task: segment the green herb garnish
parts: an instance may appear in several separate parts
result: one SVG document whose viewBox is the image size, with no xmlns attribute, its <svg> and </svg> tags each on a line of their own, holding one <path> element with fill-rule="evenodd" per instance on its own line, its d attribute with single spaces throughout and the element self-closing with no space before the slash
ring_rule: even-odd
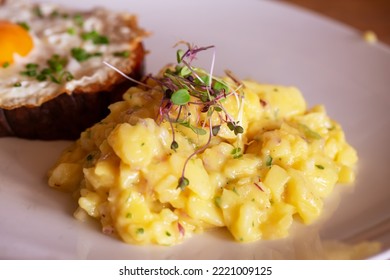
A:
<svg viewBox="0 0 390 280">
<path fill-rule="evenodd" d="M 41 9 L 40 6 L 34 6 L 33 9 L 33 14 L 38 17 L 41 18 L 43 18 L 43 14 Z"/>
<path fill-rule="evenodd" d="M 27 31 L 31 30 L 30 29 L 29 25 L 25 22 L 17 22 L 17 24 Z"/>
<path fill-rule="evenodd" d="M 121 57 L 128 58 L 130 55 L 130 51 L 126 50 L 127 51 L 115 52 L 112 54 L 116 57 Z"/>
<path fill-rule="evenodd" d="M 183 166 L 181 175 L 178 181 L 177 188 L 184 190 L 190 183 L 185 174 L 186 167 L 191 159 L 203 151 L 210 145 L 212 137 L 218 137 L 219 132 L 223 126 L 227 126 L 237 136 L 236 147 L 232 157 L 239 158 L 242 154 L 244 144 L 241 135 L 245 130 L 242 126 L 244 94 L 242 90 L 244 86 L 230 71 L 226 71 L 227 76 L 233 81 L 228 83 L 223 80 L 213 76 L 212 69 L 214 68 L 215 52 L 213 54 L 210 73 L 191 64 L 199 52 L 214 49 L 214 46 L 200 47 L 196 47 L 184 42 L 188 50 L 177 49 L 176 58 L 177 64 L 167 68 L 160 77 L 147 77 L 156 81 L 163 93 L 163 97 L 159 111 L 158 121 L 168 122 L 171 128 L 172 138 L 170 148 L 175 151 L 180 148 L 178 143 L 175 139 L 175 127 L 182 126 L 189 128 L 198 136 L 208 136 L 206 143 L 202 147 L 197 147 L 195 151 L 187 157 Z M 230 96 L 235 96 L 239 107 L 237 120 L 223 107 L 223 101 Z M 94 37 L 100 37 L 95 31 L 84 35 L 84 39 L 93 40 Z M 120 70 L 109 64 L 105 64 L 123 75 Z M 151 87 L 146 84 L 135 81 L 142 86 L 147 87 Z M 191 116 L 195 110 L 196 116 Z"/>
<path fill-rule="evenodd" d="M 15 82 L 13 86 L 16 87 L 21 87 L 22 85 L 20 82 L 16 82 L 16 84 Z"/>
<path fill-rule="evenodd" d="M 136 234 L 143 234 L 144 232 L 144 228 L 139 228 L 136 230 Z"/>
<path fill-rule="evenodd" d="M 235 148 L 231 151 L 231 153 L 234 159 L 237 159 L 243 156 L 242 151 L 243 150 L 239 147 Z"/>
<path fill-rule="evenodd" d="M 6 68 L 10 66 L 10 62 L 4 62 L 2 65 L 3 68 Z"/>
<path fill-rule="evenodd" d="M 186 105 L 190 100 L 190 94 L 188 90 L 183 88 L 173 92 L 173 94 L 171 96 L 171 100 L 173 104 L 178 105 Z"/>
<path fill-rule="evenodd" d="M 77 14 L 73 16 L 73 20 L 75 21 L 76 25 L 81 26 L 79 27 L 83 26 L 84 22 L 84 19 L 82 15 L 81 14 Z"/>
<path fill-rule="evenodd" d="M 47 67 L 40 70 L 38 64 L 34 63 L 28 63 L 26 66 L 24 71 L 20 72 L 20 74 L 26 76 L 31 77 L 35 77 L 39 82 L 45 81 L 49 78 L 52 82 L 60 84 L 64 81 L 69 81 L 73 79 L 73 75 L 69 71 L 65 70 L 65 68 L 68 62 L 65 57 L 61 57 L 55 53 L 47 62 Z"/>
<path fill-rule="evenodd" d="M 272 164 L 273 160 L 272 156 L 268 155 L 266 158 L 265 163 L 267 167 L 270 167 Z"/>
<path fill-rule="evenodd" d="M 76 29 L 72 27 L 67 29 L 67 33 L 71 35 L 75 35 L 76 33 Z"/>
<path fill-rule="evenodd" d="M 326 168 L 322 165 L 318 164 L 314 165 L 319 169 L 322 170 Z"/>
<path fill-rule="evenodd" d="M 72 47 L 71 52 L 72 57 L 76 59 L 77 61 L 82 62 L 87 60 L 93 57 L 100 56 L 103 54 L 99 52 L 91 53 L 87 52 L 85 49 L 81 48 L 73 48 Z"/>
<path fill-rule="evenodd" d="M 86 41 L 89 40 L 91 40 L 94 44 L 98 45 L 105 44 L 109 44 L 109 40 L 108 37 L 104 36 L 100 34 L 96 31 L 95 30 L 90 32 L 84 33 L 81 36 L 81 38 Z"/>
<path fill-rule="evenodd" d="M 307 125 L 303 124 L 299 124 L 299 129 L 303 132 L 305 137 L 309 139 L 318 140 L 322 138 L 321 135 L 316 132 L 308 127 Z"/>
</svg>

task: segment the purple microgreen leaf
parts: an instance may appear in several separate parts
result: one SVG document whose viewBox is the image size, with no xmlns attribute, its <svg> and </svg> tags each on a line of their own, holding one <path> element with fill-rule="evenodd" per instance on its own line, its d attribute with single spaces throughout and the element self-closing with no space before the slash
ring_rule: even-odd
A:
<svg viewBox="0 0 390 280">
<path fill-rule="evenodd" d="M 217 126 L 213 126 L 212 129 L 212 134 L 213 136 L 217 136 L 218 132 L 219 134 L 220 128 L 222 126 L 218 125 Z"/>
<path fill-rule="evenodd" d="M 242 126 L 235 126 L 234 129 L 235 136 L 236 135 L 240 134 L 244 132 L 244 130 Z"/>
<path fill-rule="evenodd" d="M 186 177 L 182 176 L 178 181 L 178 185 L 177 188 L 181 188 L 179 189 L 184 190 L 186 186 L 187 187 L 189 185 L 189 181 Z"/>
<path fill-rule="evenodd" d="M 170 148 L 175 151 L 177 150 L 179 146 L 177 142 L 176 141 L 172 141 Z"/>
</svg>

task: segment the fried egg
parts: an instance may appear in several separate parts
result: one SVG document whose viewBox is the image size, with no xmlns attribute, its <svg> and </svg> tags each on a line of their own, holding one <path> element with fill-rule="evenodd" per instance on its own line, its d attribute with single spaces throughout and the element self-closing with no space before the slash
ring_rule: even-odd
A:
<svg viewBox="0 0 390 280">
<path fill-rule="evenodd" d="M 0 108 L 10 109 L 22 106 L 38 106 L 62 93 L 85 92 L 89 90 L 96 89 L 96 85 L 105 85 L 108 89 L 113 76 L 118 74 L 103 64 L 103 60 L 126 73 L 133 68 L 132 51 L 145 33 L 137 27 L 135 15 L 116 13 L 102 8 L 98 8 L 88 11 L 77 11 L 50 3 L 37 4 L 18 0 L 13 0 L 0 6 Z"/>
</svg>

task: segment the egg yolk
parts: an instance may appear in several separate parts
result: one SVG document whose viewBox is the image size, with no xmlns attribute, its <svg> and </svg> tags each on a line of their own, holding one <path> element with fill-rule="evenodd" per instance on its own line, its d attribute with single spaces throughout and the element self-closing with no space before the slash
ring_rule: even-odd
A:
<svg viewBox="0 0 390 280">
<path fill-rule="evenodd" d="M 0 21 L 0 66 L 7 63 L 13 63 L 14 59 L 13 59 L 15 52 L 21 56 L 25 56 L 32 50 L 33 46 L 33 41 L 27 30 L 23 27 L 17 24 L 12 23 L 5 21 Z"/>
</svg>

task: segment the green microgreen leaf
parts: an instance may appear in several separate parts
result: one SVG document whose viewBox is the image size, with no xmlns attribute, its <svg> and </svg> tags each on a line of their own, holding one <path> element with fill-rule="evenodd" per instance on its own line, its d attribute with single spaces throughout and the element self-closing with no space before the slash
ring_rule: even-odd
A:
<svg viewBox="0 0 390 280">
<path fill-rule="evenodd" d="M 4 62 L 2 65 L 3 68 L 6 68 L 10 66 L 10 62 Z"/>
<path fill-rule="evenodd" d="M 189 180 L 185 177 L 181 177 L 178 182 L 178 184 L 177 188 L 181 188 L 179 189 L 184 190 L 186 186 L 187 187 L 189 184 Z"/>
<path fill-rule="evenodd" d="M 12 85 L 15 87 L 20 87 L 23 85 L 19 82 L 17 82 Z"/>
<path fill-rule="evenodd" d="M 218 112 L 222 112 L 223 111 L 221 107 L 217 106 L 214 106 L 214 110 Z"/>
<path fill-rule="evenodd" d="M 220 91 L 224 91 L 225 93 L 229 92 L 229 88 L 227 84 L 226 86 L 226 83 L 222 81 L 216 81 L 213 87 L 216 90 Z"/>
<path fill-rule="evenodd" d="M 176 53 L 177 59 L 177 63 L 181 63 L 181 62 L 183 58 L 183 56 L 185 53 L 183 50 L 179 49 L 179 51 L 178 49 Z"/>
<path fill-rule="evenodd" d="M 207 133 L 207 131 L 201 128 L 191 125 L 189 121 L 185 121 L 183 122 L 179 122 L 179 124 L 186 127 L 191 129 L 192 131 L 198 135 L 206 135 Z"/>
<path fill-rule="evenodd" d="M 186 105 L 190 100 L 190 94 L 188 90 L 186 89 L 180 89 L 174 92 L 173 93 L 171 97 L 171 101 L 176 105 Z"/>
<path fill-rule="evenodd" d="M 234 131 L 235 126 L 233 122 L 227 122 L 227 124 L 228 128 L 232 131 Z"/>
<path fill-rule="evenodd" d="M 243 127 L 239 126 L 235 126 L 234 128 L 234 132 L 236 136 L 237 135 L 244 132 L 244 131 Z"/>
<path fill-rule="evenodd" d="M 144 228 L 139 228 L 136 230 L 136 234 L 143 234 L 144 232 Z"/>
<path fill-rule="evenodd" d="M 210 76 L 208 75 L 203 75 L 205 76 L 201 76 L 200 78 L 203 84 L 207 86 L 210 84 Z M 198 82 L 200 81 L 198 80 L 197 80 Z"/>
<path fill-rule="evenodd" d="M 191 70 L 186 66 L 182 66 L 184 67 L 181 67 L 179 75 L 182 77 L 185 77 L 191 74 Z"/>
</svg>

